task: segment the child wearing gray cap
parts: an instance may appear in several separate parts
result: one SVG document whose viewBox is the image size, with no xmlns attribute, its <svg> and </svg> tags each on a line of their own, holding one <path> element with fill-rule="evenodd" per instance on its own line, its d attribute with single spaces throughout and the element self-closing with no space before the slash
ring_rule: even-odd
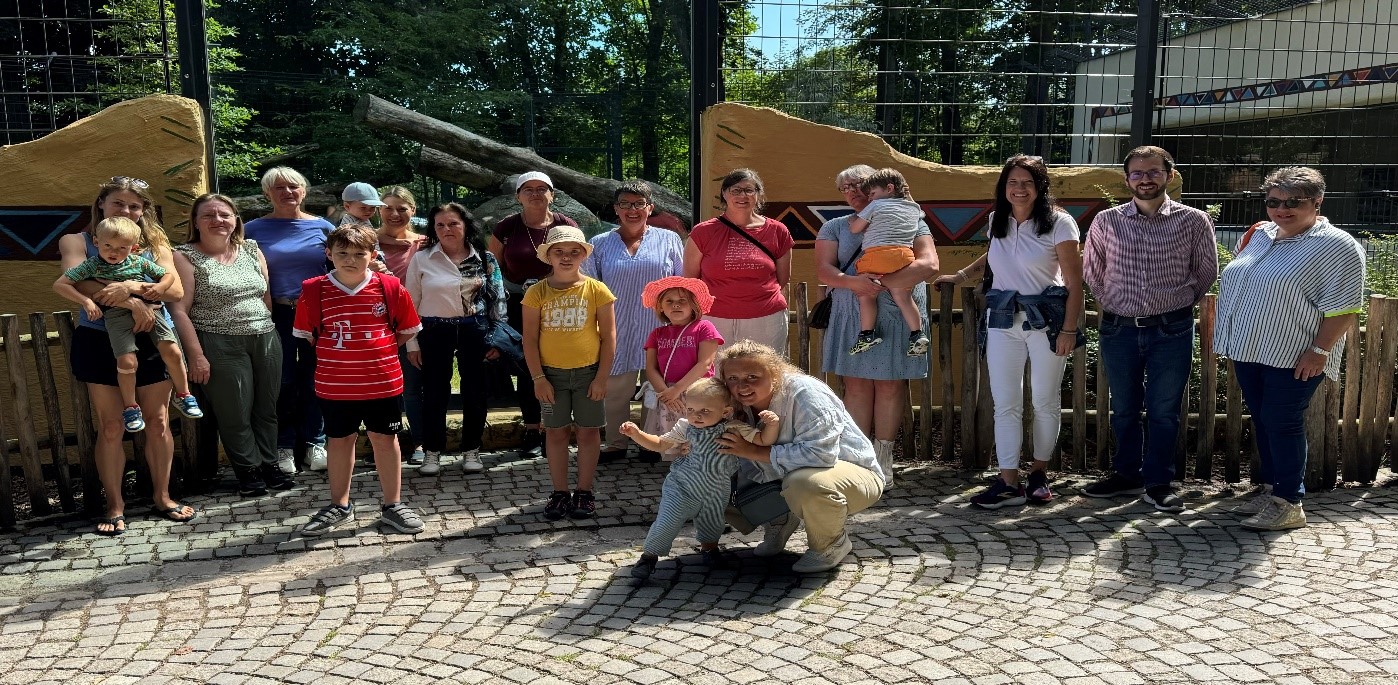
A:
<svg viewBox="0 0 1398 685">
<path fill-rule="evenodd" d="M 344 211 L 338 226 L 357 225 L 373 229 L 372 219 L 379 208 L 385 205 L 374 186 L 365 182 L 355 182 L 347 185 L 342 192 L 342 198 Z"/>
</svg>

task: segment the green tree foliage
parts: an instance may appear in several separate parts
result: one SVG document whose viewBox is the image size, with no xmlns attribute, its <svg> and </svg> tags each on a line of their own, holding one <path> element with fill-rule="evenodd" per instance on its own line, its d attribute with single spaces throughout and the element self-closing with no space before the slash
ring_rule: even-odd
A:
<svg viewBox="0 0 1398 685">
<path fill-rule="evenodd" d="M 121 49 L 121 57 L 99 58 L 95 63 L 107 73 L 91 90 L 117 97 L 129 97 L 164 92 L 166 68 L 170 70 L 170 83 L 179 83 L 179 65 L 174 61 L 150 59 L 167 51 L 159 21 L 161 17 L 172 18 L 172 8 L 160 8 L 161 0 L 111 0 L 100 10 L 113 22 L 96 32 L 99 39 L 110 41 Z M 219 178 L 254 178 L 256 160 L 279 152 L 277 146 L 255 140 L 248 129 L 256 110 L 240 104 L 233 88 L 218 82 L 221 76 L 239 71 L 237 50 L 222 44 L 236 37 L 236 30 L 210 18 L 206 24 L 209 52 L 209 67 L 214 83 L 211 106 L 217 153 Z M 96 104 L 75 104 L 81 115 L 97 110 Z M 206 0 L 206 9 L 211 12 L 219 7 L 213 0 Z M 176 44 L 172 36 L 170 49 Z"/>
</svg>

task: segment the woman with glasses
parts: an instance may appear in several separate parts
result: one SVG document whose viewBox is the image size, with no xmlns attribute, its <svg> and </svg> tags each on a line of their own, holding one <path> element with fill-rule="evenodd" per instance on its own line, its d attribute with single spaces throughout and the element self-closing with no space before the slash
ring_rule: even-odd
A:
<svg viewBox="0 0 1398 685">
<path fill-rule="evenodd" d="M 636 390 L 638 373 L 646 366 L 644 344 L 655 323 L 655 311 L 643 305 L 641 294 L 647 284 L 668 276 L 679 275 L 683 269 L 683 243 L 679 235 L 671 231 L 646 225 L 653 207 L 651 187 L 643 181 L 634 180 L 622 184 L 614 192 L 614 206 L 619 224 L 617 229 L 592 237 L 593 252 L 582 267 L 583 274 L 602 281 L 616 297 L 616 351 L 604 401 L 606 433 L 599 461 L 606 462 L 624 458 L 630 440 L 620 433 L 621 424 L 630 419 L 631 402 Z M 642 458 L 658 460 L 658 454 L 643 451 Z"/>
<path fill-rule="evenodd" d="M 85 383 L 96 420 L 95 464 L 106 498 L 105 516 L 97 523 L 96 533 L 109 536 L 121 535 L 126 529 L 122 483 L 125 468 L 123 404 L 117 382 L 117 365 L 102 319 L 90 320 L 80 308 L 78 325 L 73 334 L 69 358 L 75 380 Z M 195 509 L 171 499 L 169 490 L 174 444 L 167 417 L 172 387 L 158 350 L 147 335 L 137 335 L 137 399 L 146 423 L 144 452 L 152 487 L 153 512 L 177 523 L 195 518 Z M 156 219 L 147 181 L 121 176 L 101 184 L 92 208 L 90 226 L 81 233 L 66 235 L 59 239 L 62 270 L 68 270 L 99 253 L 93 241 L 95 226 L 107 217 L 128 217 L 141 228 L 142 255 L 171 272 L 176 271 L 169 240 Z M 90 280 L 77 282 L 74 287 L 101 305 L 131 310 L 135 333 L 149 331 L 158 315 L 170 323 L 168 312 L 158 303 L 144 301 L 138 294 L 145 283 L 133 281 L 102 284 Z M 164 302 L 175 302 L 183 296 L 183 287 L 178 279 L 162 298 Z"/>
<path fill-rule="evenodd" d="M 1062 380 L 1068 356 L 1079 343 L 1084 294 L 1078 223 L 1055 205 L 1046 166 L 1040 157 L 1016 155 L 1008 159 L 996 185 L 994 210 L 990 217 L 990 245 L 986 254 L 964 269 L 936 280 L 938 287 L 960 285 L 972 277 L 988 277 L 985 346 L 994 410 L 995 445 L 1000 474 L 984 491 L 970 498 L 973 504 L 984 509 L 1047 503 L 1053 499 L 1046 468 L 1057 447 L 1061 423 Z M 1025 486 L 1021 481 L 1020 467 L 1024 428 L 1024 366 L 1029 361 L 1033 407 L 1033 459 Z"/>
<path fill-rule="evenodd" d="M 759 213 L 765 200 L 760 177 L 752 169 L 740 168 L 730 172 L 721 180 L 719 201 L 723 211 L 719 217 L 698 224 L 692 229 L 684 251 L 684 276 L 703 280 L 716 300 L 707 317 L 724 337 L 724 348 L 744 339 L 756 341 L 786 355 L 788 348 L 788 307 L 784 291 L 790 279 L 792 238 L 785 225 Z"/>
<path fill-rule="evenodd" d="M 294 473 L 295 448 L 304 446 L 306 464 L 312 470 L 324 471 L 327 465 L 326 438 L 324 432 L 324 421 L 314 389 L 315 349 L 312 341 L 292 336 L 292 327 L 302 281 L 325 274 L 326 238 L 336 227 L 325 219 L 306 212 L 301 208 L 307 193 L 307 181 L 300 173 L 290 167 L 274 167 L 261 177 L 261 186 L 272 207 L 271 213 L 245 224 L 246 237 L 259 245 L 267 264 L 272 301 L 272 318 L 280 339 L 283 356 L 281 388 L 278 401 L 278 466 L 287 474 Z"/>
<path fill-rule="evenodd" d="M 188 358 L 190 381 L 200 384 L 216 415 L 218 436 L 238 479 L 240 494 L 248 498 L 267 495 L 267 489 L 290 490 L 296 482 L 278 466 L 276 410 L 281 378 L 282 348 L 272 320 L 266 263 L 256 242 L 244 238 L 245 228 L 232 200 L 224 195 L 207 194 L 197 198 L 191 208 L 191 229 L 188 242 L 176 248 L 175 263 L 184 287 L 184 297 L 172 306 L 175 323 Z"/>
<path fill-rule="evenodd" d="M 415 197 L 407 188 L 394 186 L 387 189 L 382 196 L 383 207 L 379 211 L 381 225 L 377 233 L 379 248 L 388 271 L 405 283 L 408 266 L 416 253 L 423 248 L 427 237 L 412 230 L 412 222 L 416 209 Z M 418 466 L 424 462 L 424 452 L 422 446 L 422 382 L 420 370 L 408 362 L 405 347 L 400 349 L 400 365 L 403 369 L 404 383 L 404 403 L 412 442 L 415 448 L 407 459 L 408 464 Z"/>
<path fill-rule="evenodd" d="M 509 325 L 519 332 L 523 330 L 521 303 L 527 287 L 549 275 L 550 266 L 539 259 L 536 248 L 544 243 L 550 228 L 562 225 L 577 227 L 575 220 L 553 210 L 554 187 L 549 176 L 541 172 L 532 171 L 520 175 L 515 179 L 516 197 L 522 208 L 520 212 L 500 220 L 493 229 L 487 243 L 489 249 L 501 267 L 508 296 L 507 311 Z M 521 410 L 524 432 L 520 456 L 542 457 L 543 434 L 540 429 L 541 410 L 531 382 L 521 377 L 516 380 L 516 398 Z"/>
<path fill-rule="evenodd" d="M 1285 167 L 1272 172 L 1262 184 L 1269 221 L 1256 223 L 1242 238 L 1236 255 L 1221 274 L 1214 337 L 1215 353 L 1233 360 L 1233 368 L 1254 422 L 1261 469 L 1252 479 L 1259 486 L 1253 498 L 1235 509 L 1245 528 L 1270 531 L 1305 527 L 1306 517 L 1301 503 L 1308 452 L 1303 415 L 1315 390 L 1326 376 L 1338 381 L 1346 333 L 1363 305 L 1366 251 L 1354 238 L 1318 214 L 1327 185 L 1319 171 L 1304 167 Z"/>
<path fill-rule="evenodd" d="M 831 292 L 832 302 L 823 351 L 823 369 L 841 376 L 844 386 L 843 403 L 857 426 L 871 439 L 887 482 L 892 484 L 893 445 L 902 422 L 908 380 L 928 377 L 927 358 L 907 356 L 909 332 L 886 287 L 910 287 L 919 311 L 925 311 L 926 290 L 924 281 L 937 275 L 938 259 L 930 232 L 925 223 L 920 223 L 913 244 L 915 263 L 879 280 L 857 274 L 855 264 L 863 239 L 848 229 L 853 214 L 830 220 L 820 227 L 815 245 L 817 277 Z M 860 330 L 858 295 L 879 295 L 879 330 L 891 332 L 887 342 L 859 355 L 848 355 L 848 349 Z M 857 213 L 871 203 L 861 186 L 876 170 L 862 163 L 842 170 L 834 180 L 846 203 Z"/>
</svg>

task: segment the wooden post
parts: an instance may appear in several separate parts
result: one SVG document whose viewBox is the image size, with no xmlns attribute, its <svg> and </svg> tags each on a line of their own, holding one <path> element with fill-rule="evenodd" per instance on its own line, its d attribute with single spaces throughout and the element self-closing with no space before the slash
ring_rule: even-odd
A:
<svg viewBox="0 0 1398 685">
<path fill-rule="evenodd" d="M 1104 356 L 1101 352 L 1100 344 L 1101 315 L 1096 313 L 1089 313 L 1089 320 L 1095 317 L 1099 332 L 1099 352 L 1097 360 L 1096 396 L 1095 400 L 1096 418 L 1096 457 L 1097 467 L 1101 469 L 1109 469 L 1111 465 L 1112 447 L 1112 436 L 1110 420 L 1109 387 Z"/>
<path fill-rule="evenodd" d="M 1370 466 L 1378 462 L 1378 457 L 1371 452 L 1376 442 L 1375 433 L 1378 429 L 1377 419 L 1379 394 L 1377 388 L 1385 372 L 1379 365 L 1382 355 L 1382 321 L 1379 315 L 1384 311 L 1383 295 L 1372 295 L 1369 302 L 1369 315 L 1365 333 L 1364 356 L 1361 380 L 1362 388 L 1360 399 L 1358 452 L 1355 479 L 1360 482 L 1370 482 L 1376 469 Z M 1391 378 L 1391 368 L 1388 372 Z"/>
<path fill-rule="evenodd" d="M 1388 430 L 1388 419 L 1392 414 L 1392 405 L 1394 390 L 1394 371 L 1398 363 L 1398 299 L 1383 297 L 1374 304 L 1382 305 L 1377 313 L 1371 306 L 1369 322 L 1371 331 L 1376 327 L 1375 318 L 1382 324 L 1382 343 L 1377 367 L 1378 373 L 1374 390 L 1376 395 L 1374 427 L 1368 451 L 1367 470 L 1364 474 L 1364 482 L 1371 482 L 1376 478 L 1384 453 Z"/>
<path fill-rule="evenodd" d="M 11 462 L 8 447 L 8 436 L 6 432 L 5 421 L 0 420 L 0 529 L 14 529 L 17 519 L 13 489 Z"/>
<path fill-rule="evenodd" d="M 39 455 L 37 436 L 32 421 L 18 420 L 16 424 L 21 463 L 33 513 L 38 517 L 52 513 Z M 0 316 L 13 398 L 15 415 L 19 417 L 31 416 L 32 408 L 30 404 L 22 348 L 18 316 L 11 314 Z"/>
<path fill-rule="evenodd" d="M 1345 481 L 1357 481 L 1359 472 L 1360 444 L 1359 410 L 1362 387 L 1361 383 L 1363 360 L 1363 336 L 1356 317 L 1346 334 L 1346 343 L 1344 367 L 1343 405 L 1341 411 L 1340 449 L 1343 456 L 1341 470 Z"/>
<path fill-rule="evenodd" d="M 937 363 L 941 377 L 941 451 L 944 459 L 955 452 L 955 382 L 952 364 L 952 351 L 953 309 L 955 288 L 949 287 L 938 289 L 940 309 L 938 324 L 938 346 Z M 929 369 L 929 390 L 926 394 L 931 396 L 930 385 L 931 374 Z M 924 405 L 924 414 L 931 414 L 927 410 L 931 405 Z M 930 415 L 924 425 L 930 427 Z"/>
<path fill-rule="evenodd" d="M 104 511 L 103 491 L 95 464 L 94 430 L 90 402 L 85 383 L 72 379 L 69 384 L 70 403 L 72 407 L 83 491 L 83 508 L 85 512 L 96 515 Z M 74 329 L 72 311 L 54 312 L 57 331 L 66 357 L 70 359 Z"/>
<path fill-rule="evenodd" d="M 994 431 L 994 409 L 990 389 L 988 363 L 984 356 L 980 356 L 978 361 L 980 382 L 977 393 L 977 424 L 976 429 L 978 433 L 977 441 L 979 448 L 978 452 L 974 455 L 974 461 L 971 468 L 978 469 L 985 469 L 990 465 L 994 457 L 995 444 Z"/>
<path fill-rule="evenodd" d="M 974 463 L 975 456 L 980 450 L 977 426 L 978 417 L 977 406 L 977 394 L 980 383 L 979 364 L 981 353 L 979 348 L 978 331 L 980 316 L 974 289 L 964 287 L 961 291 L 962 297 L 962 348 L 963 352 L 961 406 L 961 459 L 964 467 L 971 468 Z"/>
<path fill-rule="evenodd" d="M 1218 361 L 1214 354 L 1213 339 L 1216 310 L 1216 294 L 1207 294 L 1200 305 L 1199 335 L 1201 358 L 1201 383 L 1199 396 L 1198 445 L 1195 468 L 1195 477 L 1207 481 L 1212 477 L 1213 463 L 1214 437 L 1217 406 L 1217 371 Z"/>
<path fill-rule="evenodd" d="M 70 512 L 77 510 L 72 483 L 62 414 L 51 360 L 46 323 L 46 316 L 42 313 L 30 313 L 30 324 L 32 348 L 41 397 L 47 422 L 51 456 L 56 476 L 56 482 L 62 510 Z"/>
<path fill-rule="evenodd" d="M 1072 432 L 1071 453 L 1069 457 L 1069 469 L 1080 472 L 1086 469 L 1086 450 L 1087 410 L 1086 390 L 1087 362 L 1086 345 L 1075 349 L 1072 359 L 1073 366 L 1071 399 L 1072 415 L 1071 424 Z"/>
<path fill-rule="evenodd" d="M 1303 417 L 1303 421 L 1308 450 L 1308 457 L 1303 476 L 1306 490 L 1311 491 L 1329 490 L 1333 485 L 1333 481 L 1327 485 L 1323 481 L 1324 460 L 1326 433 L 1325 425 L 1327 421 L 1325 412 L 1327 404 L 1326 395 L 1329 390 L 1330 379 L 1324 378 L 1316 389 Z"/>
<path fill-rule="evenodd" d="M 796 313 L 795 314 L 798 326 L 797 347 L 798 366 L 805 372 L 809 374 L 811 369 L 810 337 L 808 295 L 807 282 L 799 282 L 794 289 Z"/>
<path fill-rule="evenodd" d="M 1226 363 L 1227 376 L 1225 434 L 1224 469 L 1226 482 L 1235 483 L 1241 481 L 1242 435 L 1243 426 L 1242 409 L 1243 404 L 1241 390 L 1237 380 L 1233 361 L 1229 359 Z M 1256 485 L 1256 473 L 1251 474 Z"/>
</svg>

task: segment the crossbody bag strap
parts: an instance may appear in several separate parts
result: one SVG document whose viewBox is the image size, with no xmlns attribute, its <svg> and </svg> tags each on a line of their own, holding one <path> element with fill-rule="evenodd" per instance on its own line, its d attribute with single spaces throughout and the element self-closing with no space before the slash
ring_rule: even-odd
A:
<svg viewBox="0 0 1398 685">
<path fill-rule="evenodd" d="M 719 215 L 718 218 L 720 222 L 752 244 L 757 247 L 776 264 L 777 259 L 769 249 L 746 231 L 737 226 L 723 215 Z"/>
<path fill-rule="evenodd" d="M 672 347 L 671 353 L 667 359 L 666 365 L 662 371 L 662 378 L 668 377 L 668 369 L 677 350 L 677 348 L 688 328 L 693 325 L 694 321 L 692 321 L 683 327 L 680 334 L 678 335 L 675 343 Z"/>
</svg>

